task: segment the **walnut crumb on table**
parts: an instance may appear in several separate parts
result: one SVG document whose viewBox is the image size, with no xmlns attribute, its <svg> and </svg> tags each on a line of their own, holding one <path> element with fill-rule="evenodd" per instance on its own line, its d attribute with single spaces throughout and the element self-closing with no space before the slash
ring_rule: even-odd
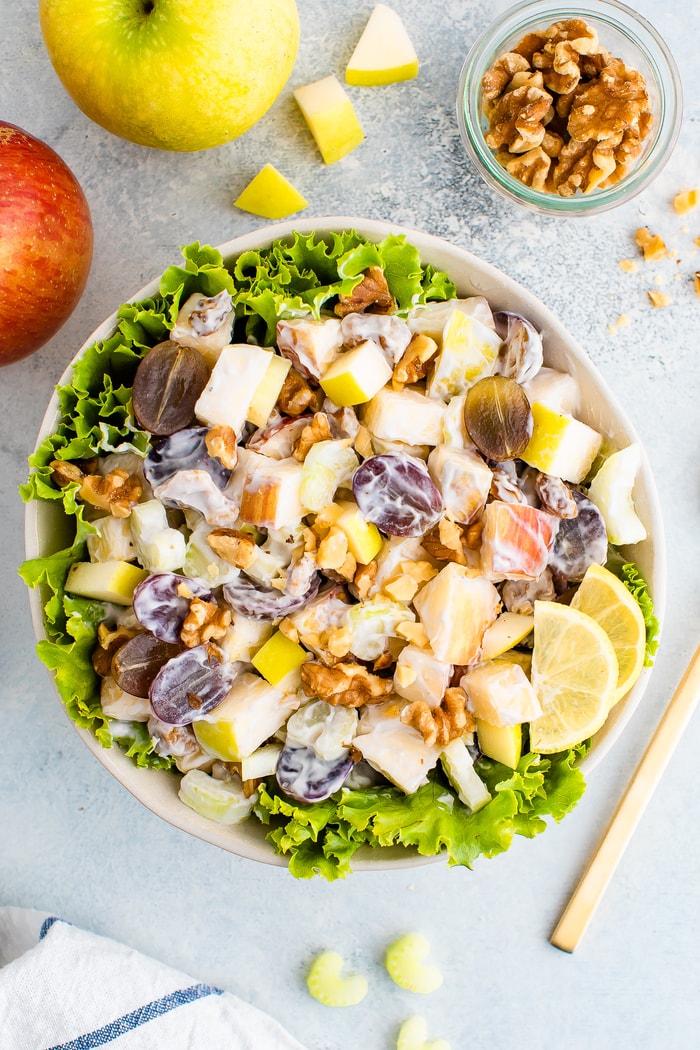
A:
<svg viewBox="0 0 700 1050">
<path fill-rule="evenodd" d="M 667 294 L 657 291 L 648 291 L 647 294 L 652 306 L 656 308 L 660 308 L 668 306 L 673 302 L 672 298 Z"/>
<path fill-rule="evenodd" d="M 697 206 L 698 200 L 698 189 L 692 189 L 690 190 L 681 190 L 673 199 L 673 207 L 677 214 L 684 215 Z"/>
</svg>

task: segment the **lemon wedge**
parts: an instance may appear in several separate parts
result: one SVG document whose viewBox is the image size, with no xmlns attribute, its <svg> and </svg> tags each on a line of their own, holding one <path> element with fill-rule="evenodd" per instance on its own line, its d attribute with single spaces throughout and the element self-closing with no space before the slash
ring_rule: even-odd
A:
<svg viewBox="0 0 700 1050">
<path fill-rule="evenodd" d="M 612 643 L 618 662 L 618 681 L 612 700 L 613 705 L 628 692 L 638 679 L 644 664 L 646 641 L 646 627 L 639 605 L 625 585 L 612 572 L 597 564 L 593 564 L 588 569 L 570 605 L 593 618 L 604 630 Z"/>
<path fill-rule="evenodd" d="M 536 601 L 534 611 L 534 641 L 532 665 L 532 683 L 544 713 L 530 723 L 530 746 L 533 751 L 546 754 L 567 750 L 585 740 L 602 727 L 617 689 L 618 665 L 613 645 L 605 631 L 593 618 L 578 609 L 552 602 Z"/>
</svg>

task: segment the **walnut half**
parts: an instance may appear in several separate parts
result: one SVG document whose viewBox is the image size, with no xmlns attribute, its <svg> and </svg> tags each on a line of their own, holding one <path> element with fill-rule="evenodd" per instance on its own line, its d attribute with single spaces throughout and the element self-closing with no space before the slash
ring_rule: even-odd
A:
<svg viewBox="0 0 700 1050">
<path fill-rule="evenodd" d="M 300 668 L 302 687 L 307 696 L 324 700 L 333 706 L 338 705 L 355 708 L 380 702 L 393 691 L 393 679 L 385 679 L 371 673 L 362 665 L 354 663 L 339 663 L 330 668 L 316 662 L 308 662 Z"/>
</svg>

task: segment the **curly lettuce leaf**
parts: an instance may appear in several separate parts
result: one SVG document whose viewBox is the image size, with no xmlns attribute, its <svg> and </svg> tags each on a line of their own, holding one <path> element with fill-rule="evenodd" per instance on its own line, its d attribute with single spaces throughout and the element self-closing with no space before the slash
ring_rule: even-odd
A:
<svg viewBox="0 0 700 1050">
<path fill-rule="evenodd" d="M 646 631 L 645 666 L 652 666 L 658 648 L 659 640 L 659 623 L 654 611 L 654 605 L 645 580 L 641 575 L 635 563 L 626 563 L 621 566 L 619 574 L 622 581 L 635 598 L 639 605 L 644 619 Z"/>
</svg>

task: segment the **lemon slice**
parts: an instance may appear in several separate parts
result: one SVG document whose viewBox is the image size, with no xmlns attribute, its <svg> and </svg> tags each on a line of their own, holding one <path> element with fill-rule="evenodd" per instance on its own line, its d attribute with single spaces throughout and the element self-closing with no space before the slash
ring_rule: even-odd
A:
<svg viewBox="0 0 700 1050">
<path fill-rule="evenodd" d="M 639 605 L 625 585 L 612 572 L 597 564 L 592 564 L 588 569 L 570 605 L 593 618 L 605 631 L 612 643 L 618 662 L 618 678 L 612 701 L 614 705 L 629 691 L 638 679 L 644 664 L 646 641 L 646 627 Z"/>
<path fill-rule="evenodd" d="M 534 612 L 534 643 L 532 665 L 532 684 L 543 708 L 543 714 L 530 723 L 530 746 L 533 751 L 547 754 L 563 751 L 579 744 L 601 728 L 606 718 L 617 687 L 618 665 L 613 645 L 603 628 L 591 617 L 577 609 L 552 602 L 536 601 Z"/>
</svg>

